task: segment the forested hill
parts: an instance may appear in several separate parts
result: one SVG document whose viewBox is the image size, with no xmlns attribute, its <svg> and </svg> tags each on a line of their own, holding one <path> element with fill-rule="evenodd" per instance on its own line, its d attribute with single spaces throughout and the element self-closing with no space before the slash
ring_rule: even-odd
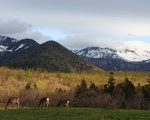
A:
<svg viewBox="0 0 150 120">
<path fill-rule="evenodd" d="M 8 66 L 12 68 L 20 68 L 27 69 L 25 68 L 40 69 L 54 72 L 57 71 L 65 72 L 78 71 L 91 70 L 100 69 L 87 62 L 75 54 L 58 43 L 54 41 L 48 41 L 36 47 L 27 49 L 17 56 L 15 57 L 11 60 L 6 63 L 5 62 L 5 66 Z"/>
</svg>

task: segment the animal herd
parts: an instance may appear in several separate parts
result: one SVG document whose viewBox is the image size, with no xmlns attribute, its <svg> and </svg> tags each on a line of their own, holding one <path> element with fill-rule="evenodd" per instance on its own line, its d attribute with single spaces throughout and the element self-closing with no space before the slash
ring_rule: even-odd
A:
<svg viewBox="0 0 150 120">
<path fill-rule="evenodd" d="M 20 104 L 19 99 L 19 97 L 12 97 L 10 98 L 9 98 L 5 106 L 5 109 L 8 109 L 9 105 L 13 104 L 11 105 L 15 106 L 16 104 L 17 108 L 18 108 Z M 48 97 L 43 97 L 45 98 L 40 99 L 38 107 L 49 107 L 50 106 L 50 102 Z M 62 100 L 58 102 L 57 107 L 69 107 L 69 102 L 70 104 L 69 100 Z"/>
</svg>

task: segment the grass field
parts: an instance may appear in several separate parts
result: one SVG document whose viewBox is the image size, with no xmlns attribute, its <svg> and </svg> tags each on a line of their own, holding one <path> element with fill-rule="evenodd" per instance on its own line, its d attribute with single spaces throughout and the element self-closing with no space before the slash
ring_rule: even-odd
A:
<svg viewBox="0 0 150 120">
<path fill-rule="evenodd" d="M 150 120 L 150 111 L 144 110 L 120 110 L 110 109 L 92 108 L 33 108 L 29 109 L 17 109 L 1 110 L 0 113 L 0 119 L 3 120 Z"/>
</svg>

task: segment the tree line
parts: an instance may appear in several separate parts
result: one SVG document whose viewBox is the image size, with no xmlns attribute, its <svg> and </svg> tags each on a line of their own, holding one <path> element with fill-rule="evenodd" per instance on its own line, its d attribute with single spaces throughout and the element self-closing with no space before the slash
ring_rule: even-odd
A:
<svg viewBox="0 0 150 120">
<path fill-rule="evenodd" d="M 85 80 L 82 80 L 80 84 L 78 85 L 77 86 L 75 90 L 75 94 L 73 102 L 73 105 L 77 107 L 97 107 L 110 108 L 129 109 L 150 109 L 150 80 L 147 80 L 147 84 L 143 86 L 139 85 L 136 88 L 134 85 L 128 78 L 125 78 L 125 79 L 122 83 L 116 84 L 113 72 L 110 72 L 110 74 L 108 82 L 101 87 L 96 86 L 92 81 L 89 87 L 87 87 L 87 84 Z"/>
</svg>

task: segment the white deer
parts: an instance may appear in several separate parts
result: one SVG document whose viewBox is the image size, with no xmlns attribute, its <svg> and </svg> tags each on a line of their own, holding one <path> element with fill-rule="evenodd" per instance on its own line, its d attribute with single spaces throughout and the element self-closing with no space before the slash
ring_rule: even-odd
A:
<svg viewBox="0 0 150 120">
<path fill-rule="evenodd" d="M 50 104 L 49 99 L 48 97 L 45 97 L 41 99 L 39 103 L 39 107 L 45 107 L 43 106 L 49 107 Z"/>
<path fill-rule="evenodd" d="M 11 104 L 14 106 L 16 103 L 18 109 L 20 103 L 19 102 L 19 98 L 17 97 L 12 97 L 10 98 L 9 98 L 6 105 L 5 104 L 5 109 L 7 109 L 7 107 Z"/>
</svg>

